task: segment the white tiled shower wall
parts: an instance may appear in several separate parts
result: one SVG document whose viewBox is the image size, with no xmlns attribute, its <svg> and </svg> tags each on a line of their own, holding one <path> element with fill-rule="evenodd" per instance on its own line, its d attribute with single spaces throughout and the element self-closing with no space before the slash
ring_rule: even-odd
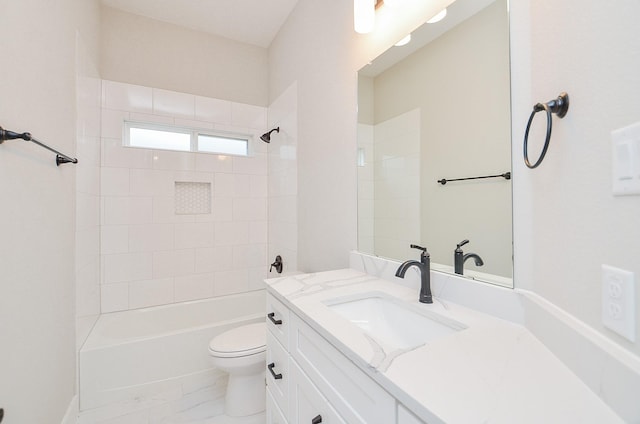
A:
<svg viewBox="0 0 640 424">
<path fill-rule="evenodd" d="M 77 119 L 76 155 L 79 160 L 75 166 L 76 176 L 76 241 L 75 264 L 76 286 L 76 343 L 78 350 L 84 342 L 101 311 L 100 298 L 100 180 L 101 82 L 98 71 L 83 46 L 80 37 L 77 37 L 76 87 Z"/>
<path fill-rule="evenodd" d="M 101 230 L 101 307 L 102 313 L 225 295 L 262 288 L 262 280 L 267 276 L 268 188 L 268 170 L 267 145 L 258 139 L 267 129 L 267 108 L 152 88 L 103 80 L 102 91 Z M 123 124 L 126 120 L 254 134 L 248 157 L 131 148 L 122 146 Z M 211 184 L 211 214 L 176 215 L 174 202 L 175 182 L 198 182 Z"/>
<path fill-rule="evenodd" d="M 268 166 L 269 170 L 268 197 L 269 221 L 269 235 L 268 258 L 270 263 L 274 261 L 276 256 L 280 255 L 283 260 L 283 272 L 297 271 L 297 227 L 298 223 L 297 202 L 297 84 L 293 83 L 271 105 L 269 109 L 269 129 L 279 127 L 281 131 L 272 134 L 272 140 L 269 146 Z M 269 274 L 271 278 L 277 276 L 275 270 Z"/>
</svg>

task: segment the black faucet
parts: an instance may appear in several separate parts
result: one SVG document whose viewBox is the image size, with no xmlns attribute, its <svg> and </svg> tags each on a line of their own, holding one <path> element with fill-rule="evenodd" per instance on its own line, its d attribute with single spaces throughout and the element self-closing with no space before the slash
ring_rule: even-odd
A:
<svg viewBox="0 0 640 424">
<path fill-rule="evenodd" d="M 475 253 L 463 254 L 461 247 L 470 241 L 465 239 L 458 244 L 454 252 L 454 270 L 456 274 L 463 275 L 464 269 L 464 264 L 468 259 L 473 258 L 476 266 L 483 266 L 484 263 L 481 257 Z"/>
<path fill-rule="evenodd" d="M 433 303 L 430 285 L 430 256 L 426 248 L 413 244 L 409 247 L 421 250 L 420 261 L 410 260 L 406 261 L 400 265 L 396 272 L 396 277 L 403 278 L 406 272 L 411 266 L 415 266 L 420 270 L 421 278 L 421 287 L 419 297 L 419 301 L 423 303 Z"/>
</svg>

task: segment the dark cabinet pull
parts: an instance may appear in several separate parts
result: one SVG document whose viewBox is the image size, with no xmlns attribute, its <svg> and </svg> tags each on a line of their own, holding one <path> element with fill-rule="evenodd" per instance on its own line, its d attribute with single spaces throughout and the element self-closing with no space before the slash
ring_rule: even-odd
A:
<svg viewBox="0 0 640 424">
<path fill-rule="evenodd" d="M 321 415 L 318 415 L 312 419 L 311 423 L 314 424 L 318 424 L 322 423 L 322 419 Z"/>
<path fill-rule="evenodd" d="M 277 320 L 274 318 L 275 314 L 276 313 L 272 312 L 267 315 L 267 316 L 271 321 L 272 323 L 276 325 L 280 325 L 282 324 L 282 320 Z"/>
<path fill-rule="evenodd" d="M 273 368 L 275 367 L 275 363 L 271 363 L 267 365 L 270 372 L 274 379 L 279 380 L 277 379 L 282 379 L 283 377 L 281 373 L 277 374 L 274 372 Z"/>
</svg>

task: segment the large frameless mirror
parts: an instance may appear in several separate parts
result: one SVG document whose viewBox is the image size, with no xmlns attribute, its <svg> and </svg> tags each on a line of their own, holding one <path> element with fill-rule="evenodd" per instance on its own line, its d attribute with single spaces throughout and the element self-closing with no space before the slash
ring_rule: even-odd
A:
<svg viewBox="0 0 640 424">
<path fill-rule="evenodd" d="M 505 286 L 512 287 L 512 234 L 510 76 L 509 57 L 509 24 L 507 0 L 457 0 L 447 8 L 447 17 L 436 23 L 426 23 L 411 34 L 411 41 L 406 45 L 393 47 L 358 72 L 358 239 L 359 251 L 393 259 L 404 260 L 417 257 L 418 252 L 409 248 L 410 243 L 426 246 L 430 252 L 433 269 L 453 273 L 456 247 L 464 240 L 470 241 L 460 247 L 465 276 Z M 483 260 L 480 267 L 476 257 L 468 254 L 476 254 Z"/>
</svg>

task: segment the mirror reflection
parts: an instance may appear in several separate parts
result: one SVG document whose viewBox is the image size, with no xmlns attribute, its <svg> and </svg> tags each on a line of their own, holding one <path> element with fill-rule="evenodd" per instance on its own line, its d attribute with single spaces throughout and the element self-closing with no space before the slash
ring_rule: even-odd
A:
<svg viewBox="0 0 640 424">
<path fill-rule="evenodd" d="M 454 257 L 458 257 L 458 272 L 470 277 L 512 287 L 512 226 L 511 181 L 502 177 L 449 181 L 455 179 L 506 174 L 511 171 L 509 40 L 507 0 L 458 0 L 448 7 L 446 19 L 433 24 L 426 23 L 411 34 L 413 39 L 406 45 L 392 48 L 359 71 L 358 114 L 358 241 L 359 251 L 399 260 L 406 260 L 418 254 L 408 246 L 413 243 L 427 247 L 431 255 L 432 268 L 454 273 Z M 437 182 L 443 179 L 449 180 L 445 185 Z"/>
</svg>

